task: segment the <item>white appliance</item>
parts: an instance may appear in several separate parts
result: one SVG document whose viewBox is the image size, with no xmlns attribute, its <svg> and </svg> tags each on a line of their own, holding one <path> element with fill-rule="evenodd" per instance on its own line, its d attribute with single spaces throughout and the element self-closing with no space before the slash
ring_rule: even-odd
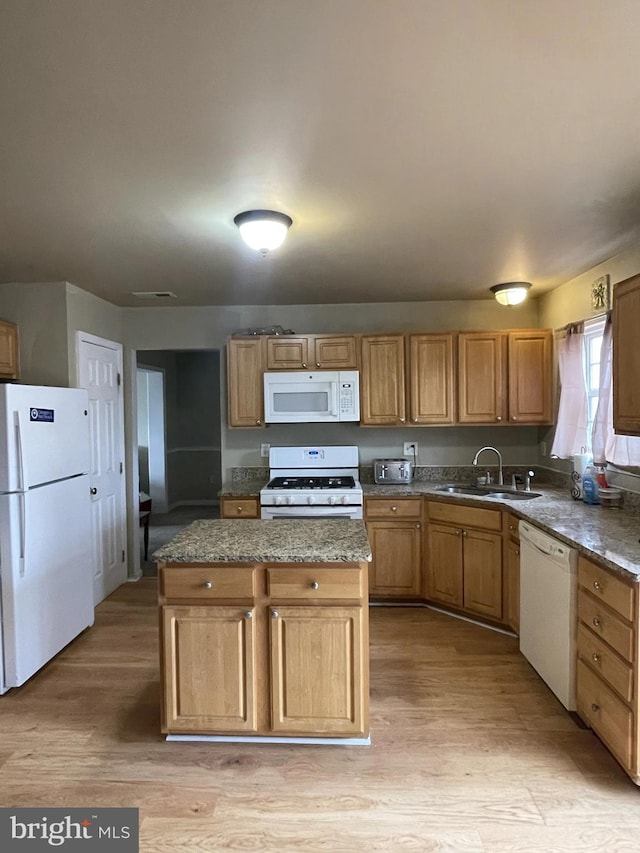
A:
<svg viewBox="0 0 640 853">
<path fill-rule="evenodd" d="M 574 711 L 576 707 L 576 647 L 577 625 L 577 552 L 521 519 L 519 526 L 520 536 L 520 650 L 568 711 Z"/>
<path fill-rule="evenodd" d="M 325 423 L 349 421 L 360 421 L 359 392 L 359 372 L 355 371 L 281 372 L 264 373 L 264 397 L 265 423 L 292 423 L 315 422 Z"/>
<path fill-rule="evenodd" d="M 269 452 L 270 474 L 269 483 L 260 491 L 261 519 L 308 518 L 330 518 L 363 519 L 363 492 L 359 481 L 358 456 L 358 446 L 321 446 L 289 447 L 271 447 Z"/>
<path fill-rule="evenodd" d="M 21 685 L 82 631 L 94 622 L 90 479 L 90 453 L 88 399 L 86 390 L 54 387 L 4 384 L 0 387 L 0 694 Z"/>
</svg>

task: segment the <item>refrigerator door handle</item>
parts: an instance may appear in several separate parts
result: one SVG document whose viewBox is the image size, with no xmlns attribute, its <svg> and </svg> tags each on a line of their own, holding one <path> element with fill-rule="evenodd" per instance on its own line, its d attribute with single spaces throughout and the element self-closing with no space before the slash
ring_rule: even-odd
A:
<svg viewBox="0 0 640 853">
<path fill-rule="evenodd" d="M 20 577 L 24 577 L 26 564 L 26 548 L 27 508 L 26 492 L 22 492 L 17 496 L 19 497 L 20 513 L 19 523 L 20 533 L 19 574 Z"/>
<path fill-rule="evenodd" d="M 14 412 L 14 419 L 16 435 L 18 464 L 19 483 L 19 487 L 21 491 L 27 490 L 27 477 L 25 456 L 23 438 L 23 433 L 20 412 L 19 410 Z"/>
</svg>

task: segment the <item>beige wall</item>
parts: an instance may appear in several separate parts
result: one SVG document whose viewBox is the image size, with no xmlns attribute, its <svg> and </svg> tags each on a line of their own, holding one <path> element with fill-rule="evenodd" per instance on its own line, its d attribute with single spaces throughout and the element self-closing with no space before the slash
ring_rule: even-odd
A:
<svg viewBox="0 0 640 853">
<path fill-rule="evenodd" d="M 62 386 L 69 385 L 69 368 L 66 333 L 67 311 L 65 282 L 52 282 L 48 283 L 0 283 L 0 317 L 18 324 L 21 380 L 24 384 Z"/>
</svg>

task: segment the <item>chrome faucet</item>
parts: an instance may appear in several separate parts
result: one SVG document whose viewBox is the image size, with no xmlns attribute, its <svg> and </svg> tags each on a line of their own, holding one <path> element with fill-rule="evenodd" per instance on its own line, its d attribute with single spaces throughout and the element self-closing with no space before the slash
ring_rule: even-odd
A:
<svg viewBox="0 0 640 853">
<path fill-rule="evenodd" d="M 491 446 L 484 446 L 477 451 L 473 460 L 473 465 L 477 465 L 479 456 L 483 451 L 488 450 L 492 451 L 496 453 L 498 457 L 499 462 L 498 485 L 504 485 L 503 478 L 503 466 L 501 453 L 495 447 Z"/>
</svg>

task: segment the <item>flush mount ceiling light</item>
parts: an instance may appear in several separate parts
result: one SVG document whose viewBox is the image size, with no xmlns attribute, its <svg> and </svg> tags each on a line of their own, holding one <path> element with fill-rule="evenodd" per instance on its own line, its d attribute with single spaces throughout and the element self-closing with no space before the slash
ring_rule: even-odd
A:
<svg viewBox="0 0 640 853">
<path fill-rule="evenodd" d="M 264 254 L 277 248 L 284 242 L 289 228 L 292 224 L 292 219 L 284 213 L 268 210 L 253 210 L 243 212 L 235 216 L 234 222 L 238 227 L 245 243 L 251 248 Z"/>
<path fill-rule="evenodd" d="M 499 303 L 506 306 L 513 306 L 519 304 L 525 300 L 531 284 L 527 282 L 508 282 L 493 286 L 490 289 Z"/>
</svg>

